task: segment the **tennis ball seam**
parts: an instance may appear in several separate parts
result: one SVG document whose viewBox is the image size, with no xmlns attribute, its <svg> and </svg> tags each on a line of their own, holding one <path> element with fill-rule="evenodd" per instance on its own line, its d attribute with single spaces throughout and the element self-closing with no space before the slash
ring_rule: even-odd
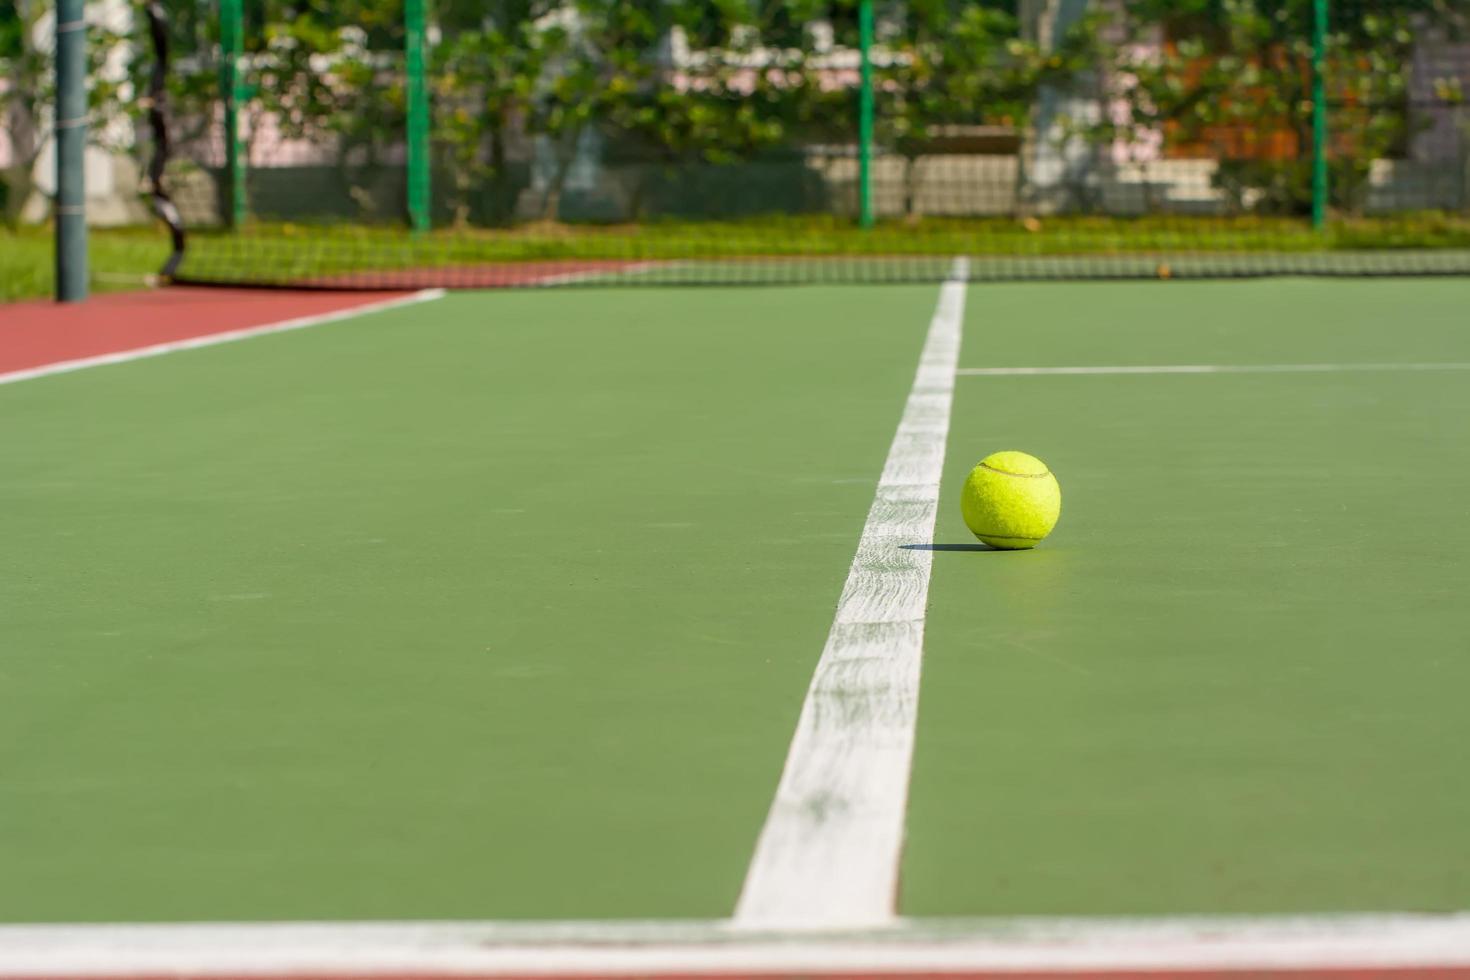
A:
<svg viewBox="0 0 1470 980">
<path fill-rule="evenodd" d="M 1044 539 L 1030 536 L 1008 535 L 994 534 L 986 532 L 976 532 L 976 536 L 982 538 L 994 538 L 999 540 L 1018 541 L 1040 541 Z"/>
<path fill-rule="evenodd" d="M 1018 473 L 998 468 L 982 461 L 978 465 L 982 468 L 999 474 L 1021 478 L 1040 479 L 1051 475 L 1049 469 L 1037 474 Z"/>
</svg>

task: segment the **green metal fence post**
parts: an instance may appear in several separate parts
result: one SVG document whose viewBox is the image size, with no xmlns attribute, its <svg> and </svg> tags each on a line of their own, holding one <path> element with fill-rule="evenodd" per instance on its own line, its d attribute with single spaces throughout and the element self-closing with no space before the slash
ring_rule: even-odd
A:
<svg viewBox="0 0 1470 980">
<path fill-rule="evenodd" d="M 57 189 L 55 224 L 56 300 L 63 302 L 81 301 L 87 297 L 89 283 L 85 202 L 85 152 L 87 136 L 86 39 L 83 0 L 59 0 L 56 10 L 56 169 Z"/>
<path fill-rule="evenodd" d="M 872 0 L 861 0 L 859 8 L 860 59 L 859 142 L 859 175 L 860 225 L 869 229 L 874 223 L 872 168 L 875 106 L 872 64 L 872 49 L 874 37 L 874 13 Z"/>
<path fill-rule="evenodd" d="M 247 97 L 241 71 L 243 52 L 243 10 L 241 0 L 220 0 L 221 28 L 221 86 L 224 105 L 225 186 L 223 196 L 223 217 L 229 227 L 237 229 L 243 226 L 247 215 L 246 165 L 243 152 L 243 141 L 240 126 L 240 110 Z"/>
<path fill-rule="evenodd" d="M 425 0 L 405 0 L 405 26 L 407 101 L 407 210 L 411 229 L 416 232 L 428 231 L 431 222 L 430 211 L 429 103 L 425 72 Z"/>
<path fill-rule="evenodd" d="M 1315 229 L 1322 230 L 1326 224 L 1329 192 L 1327 103 L 1325 74 L 1327 29 L 1329 12 L 1329 0 L 1314 0 L 1313 44 L 1312 53 L 1313 152 L 1312 191 L 1312 222 Z"/>
</svg>

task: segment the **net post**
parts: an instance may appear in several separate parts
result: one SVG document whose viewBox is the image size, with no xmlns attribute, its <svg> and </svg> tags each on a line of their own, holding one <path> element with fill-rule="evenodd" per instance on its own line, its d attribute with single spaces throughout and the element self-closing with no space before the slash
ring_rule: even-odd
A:
<svg viewBox="0 0 1470 980">
<path fill-rule="evenodd" d="M 872 159 L 875 107 L 872 61 L 872 48 L 874 36 L 874 21 L 873 0 L 860 0 L 859 11 L 860 57 L 859 142 L 859 174 L 860 226 L 869 229 L 874 225 L 872 183 Z"/>
<path fill-rule="evenodd" d="M 59 302 L 74 302 L 86 299 L 89 285 L 85 201 L 85 152 L 87 136 L 86 35 L 83 0 L 59 0 L 56 10 L 55 41 L 56 101 L 56 163 L 57 195 L 55 214 L 55 296 Z"/>
<path fill-rule="evenodd" d="M 240 126 L 240 105 L 246 98 L 240 68 L 243 51 L 243 9 L 241 0 L 220 0 L 221 30 L 221 84 L 224 106 L 225 185 L 223 216 L 229 228 L 238 229 L 243 226 L 247 216 L 246 177 Z"/>
<path fill-rule="evenodd" d="M 1312 55 L 1312 101 L 1313 107 L 1312 130 L 1313 152 L 1312 189 L 1312 226 L 1318 231 L 1326 227 L 1329 189 L 1328 154 L 1328 128 L 1325 75 L 1327 27 L 1329 12 L 1329 0 L 1314 0 Z"/>
<path fill-rule="evenodd" d="M 430 228 L 430 208 L 431 192 L 429 158 L 429 103 L 425 72 L 425 0 L 405 0 L 406 107 L 407 111 L 406 197 L 409 222 L 413 232 L 424 232 Z"/>
</svg>

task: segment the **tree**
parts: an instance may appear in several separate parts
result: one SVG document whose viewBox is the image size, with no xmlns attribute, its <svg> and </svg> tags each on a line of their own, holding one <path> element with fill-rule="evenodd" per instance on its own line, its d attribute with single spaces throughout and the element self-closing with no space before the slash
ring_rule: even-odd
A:
<svg viewBox="0 0 1470 980">
<path fill-rule="evenodd" d="M 713 3 L 665 3 L 660 0 L 583 0 L 579 3 L 586 49 L 598 62 L 591 75 L 604 80 L 598 120 L 613 142 L 612 158 L 634 166 L 636 174 L 630 208 L 633 218 L 642 217 L 653 185 L 696 176 L 703 167 L 749 162 L 766 152 L 793 143 L 817 89 L 805 47 L 792 42 L 801 36 L 802 20 L 820 7 L 809 0 L 725 0 Z M 732 208 L 739 202 L 711 199 L 703 189 L 693 196 L 714 209 Z"/>
<path fill-rule="evenodd" d="M 250 97 L 246 108 L 247 159 L 263 155 L 277 166 L 293 164 L 284 146 L 262 146 L 266 136 L 327 151 L 347 192 L 365 218 L 397 216 L 385 209 L 376 185 L 388 152 L 400 145 L 407 112 L 403 71 L 403 30 L 401 5 L 375 0 L 264 0 L 258 8 L 247 8 L 247 13 L 260 16 L 259 30 L 250 30 L 255 17 L 247 17 L 245 68 Z"/>
<path fill-rule="evenodd" d="M 550 60 L 545 89 L 530 120 L 533 129 L 544 136 L 552 154 L 552 170 L 538 210 L 543 221 L 555 221 L 559 216 L 563 191 L 582 138 L 614 105 L 631 91 L 637 71 L 636 60 L 620 60 L 615 56 L 606 58 L 588 44 L 585 34 L 579 30 Z"/>
<path fill-rule="evenodd" d="M 1213 179 L 1231 210 L 1300 215 L 1311 209 L 1313 2 L 1307 0 L 1131 0 L 1111 54 L 1112 96 L 1121 108 L 1090 131 L 1094 141 L 1136 151 L 1145 163 L 1163 150 L 1204 152 L 1219 159 Z M 1403 153 L 1416 123 L 1407 95 L 1416 36 L 1464 30 L 1466 12 L 1450 0 L 1390 0 L 1365 9 L 1339 11 L 1327 33 L 1326 84 L 1332 119 L 1332 204 L 1349 211 L 1363 206 L 1372 162 Z"/>
<path fill-rule="evenodd" d="M 3 219 L 9 227 L 18 223 L 37 192 L 36 164 L 54 132 L 55 81 L 53 68 L 55 23 L 54 4 L 36 0 L 0 0 L 0 120 L 10 141 L 10 160 L 0 176 L 3 187 Z M 108 145 L 112 132 L 111 123 L 122 116 L 129 77 L 115 62 L 125 35 L 121 25 L 106 17 L 108 10 L 91 10 L 87 27 L 89 116 L 88 127 L 89 141 L 95 145 Z"/>
<path fill-rule="evenodd" d="M 1020 38 L 1020 25 L 1012 10 L 965 0 L 909 0 L 880 7 L 880 41 L 885 53 L 877 72 L 878 141 L 895 152 L 904 160 L 903 209 L 905 216 L 918 216 L 919 162 L 927 154 L 941 126 L 990 124 L 1025 128 L 1042 81 L 1064 77 L 1071 66 L 1056 58 L 1050 66 L 1038 45 Z"/>
<path fill-rule="evenodd" d="M 39 36 L 43 30 L 43 15 L 48 6 L 36 0 L 8 0 L 0 11 L 0 69 L 4 72 L 0 85 L 0 119 L 9 138 L 9 160 L 4 172 L 4 216 L 7 225 L 13 226 L 35 191 L 34 173 L 36 162 L 48 136 L 43 107 L 48 103 L 51 91 L 50 52 Z"/>
<path fill-rule="evenodd" d="M 507 149 L 517 126 L 532 118 L 547 65 L 567 48 L 566 28 L 543 20 L 553 13 L 553 4 L 504 3 L 490 6 L 480 23 L 447 28 L 448 39 L 432 53 L 433 136 L 440 166 L 449 179 L 454 224 L 466 225 L 478 209 L 494 222 L 506 220 L 514 203 Z M 482 185 L 490 188 L 488 197 L 478 192 Z"/>
</svg>

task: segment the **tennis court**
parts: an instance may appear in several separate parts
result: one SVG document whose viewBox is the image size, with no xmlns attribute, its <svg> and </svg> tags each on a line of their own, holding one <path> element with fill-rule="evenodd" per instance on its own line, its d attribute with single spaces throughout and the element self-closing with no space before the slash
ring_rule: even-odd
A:
<svg viewBox="0 0 1470 980">
<path fill-rule="evenodd" d="M 7 975 L 793 975 L 1038 974 L 1465 975 L 1470 971 L 1470 740 L 1466 533 L 1470 528 L 1470 285 L 1461 279 L 966 283 L 936 285 L 462 292 L 355 298 L 297 320 L 274 308 L 225 324 L 238 298 L 170 308 L 187 290 L 134 299 L 139 333 L 31 357 L 0 378 L 5 628 L 0 741 L 0 964 Z M 1007 447 L 1035 452 L 1059 475 L 1065 503 L 1058 531 L 1034 552 L 996 552 L 976 543 L 960 519 L 957 490 L 978 458 Z M 319 304 L 322 294 L 248 294 Z"/>
<path fill-rule="evenodd" d="M 0 980 L 1380 980 L 1470 980 L 1470 215 L 1470 2 L 1462 0 L 165 0 L 0 0 L 0 966 Z"/>
</svg>

